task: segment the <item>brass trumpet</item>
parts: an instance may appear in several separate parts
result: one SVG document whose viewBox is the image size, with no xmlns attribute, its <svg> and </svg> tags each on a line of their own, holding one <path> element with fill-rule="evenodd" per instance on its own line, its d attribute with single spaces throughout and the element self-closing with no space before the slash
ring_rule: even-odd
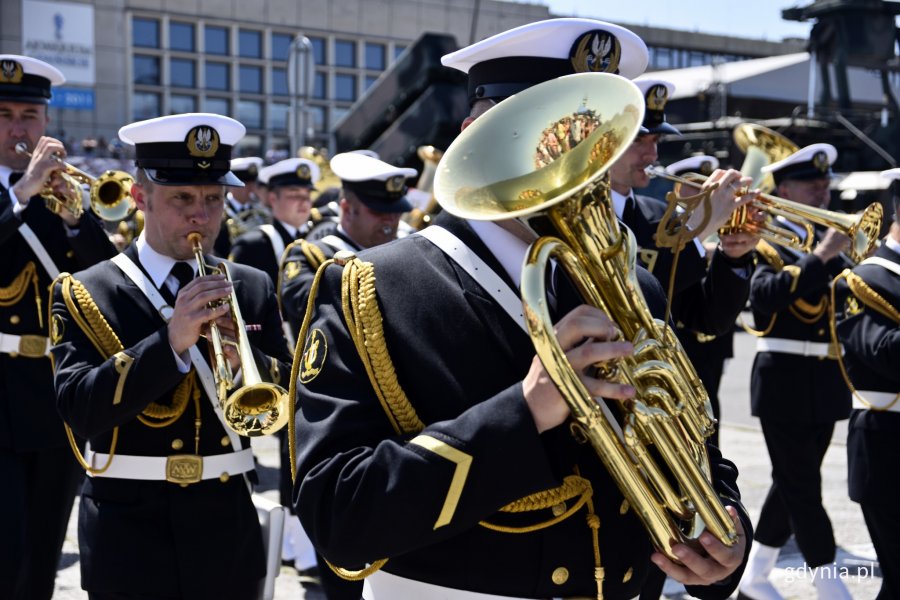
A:
<svg viewBox="0 0 900 600">
<path fill-rule="evenodd" d="M 430 224 L 439 207 L 433 193 L 433 182 L 437 167 L 443 155 L 443 151 L 431 145 L 422 145 L 417 150 L 417 154 L 423 162 L 423 169 L 416 186 L 417 190 L 430 194 L 427 204 L 422 208 L 415 208 L 409 212 L 406 219 L 409 225 L 418 230 Z"/>
<path fill-rule="evenodd" d="M 241 436 L 256 437 L 275 433 L 288 423 L 288 397 L 285 389 L 275 384 L 262 381 L 256 365 L 236 296 L 233 290 L 227 301 L 230 305 L 230 312 L 237 338 L 235 342 L 226 341 L 215 321 L 209 323 L 210 354 L 218 398 L 226 424 Z M 217 266 L 207 265 L 204 259 L 200 233 L 194 232 L 188 235 L 198 264 L 198 276 L 217 273 L 224 275 L 228 281 L 233 283 L 227 264 L 223 263 Z M 244 384 L 232 392 L 235 386 L 233 371 L 224 351 L 225 344 L 233 344 L 236 348 L 239 356 Z"/>
<path fill-rule="evenodd" d="M 870 204 L 861 213 L 847 214 L 814 207 L 769 194 L 761 193 L 752 201 L 736 210 L 727 224 L 718 231 L 720 235 L 744 232 L 759 235 L 761 239 L 805 253 L 812 253 L 815 240 L 813 223 L 839 231 L 850 238 L 851 244 L 848 256 L 851 261 L 858 263 L 878 245 L 884 208 L 877 202 Z M 662 169 L 650 167 L 646 172 L 652 177 L 660 177 L 674 181 L 678 185 L 688 185 L 699 187 L 708 178 L 697 174 L 685 177 L 668 174 Z M 794 231 L 773 224 L 774 218 L 780 216 L 807 232 L 803 241 Z M 755 222 L 750 216 L 750 209 L 756 209 L 768 216 L 763 223 Z M 738 196 L 750 193 L 751 189 L 740 189 L 735 192 Z"/>
<path fill-rule="evenodd" d="M 96 178 L 59 158 L 53 157 L 62 166 L 59 173 L 67 191 L 59 195 L 54 191 L 48 180 L 39 193 L 51 211 L 58 214 L 63 207 L 77 217 L 83 215 L 83 207 L 81 190 L 83 185 L 90 187 L 90 204 L 93 212 L 106 221 L 114 222 L 126 219 L 135 211 L 136 205 L 130 193 L 134 181 L 133 177 L 124 171 L 108 170 Z M 15 147 L 16 153 L 30 158 L 32 155 L 25 142 L 18 142 Z"/>
<path fill-rule="evenodd" d="M 636 279 L 636 244 L 632 232 L 619 227 L 613 210 L 607 170 L 623 154 L 639 131 L 645 102 L 638 88 L 628 80 L 608 74 L 581 73 L 538 84 L 492 108 L 461 133 L 446 151 L 435 176 L 435 195 L 444 210 L 463 219 L 487 220 L 528 219 L 540 231 L 550 233 L 529 246 L 521 284 L 525 321 L 538 357 L 570 407 L 574 437 L 590 443 L 660 551 L 677 563 L 672 547 L 679 542 L 693 543 L 704 528 L 727 546 L 737 543 L 736 528 L 713 488 L 705 441 L 714 427 L 708 395 L 670 326 L 652 316 Z M 552 257 L 568 274 L 586 302 L 605 311 L 635 348 L 634 356 L 598 365 L 602 377 L 636 387 L 635 399 L 611 404 L 593 397 L 569 362 L 555 335 L 546 296 L 546 267 Z M 621 421 L 610 413 L 620 409 Z"/>
</svg>

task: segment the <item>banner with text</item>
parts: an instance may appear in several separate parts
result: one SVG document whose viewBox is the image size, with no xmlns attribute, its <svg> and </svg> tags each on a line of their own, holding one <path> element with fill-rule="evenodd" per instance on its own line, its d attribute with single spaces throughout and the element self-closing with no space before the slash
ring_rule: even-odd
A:
<svg viewBox="0 0 900 600">
<path fill-rule="evenodd" d="M 92 5 L 34 0 L 23 0 L 23 54 L 42 60 L 56 67 L 65 75 L 67 84 L 95 85 L 94 9 Z"/>
</svg>

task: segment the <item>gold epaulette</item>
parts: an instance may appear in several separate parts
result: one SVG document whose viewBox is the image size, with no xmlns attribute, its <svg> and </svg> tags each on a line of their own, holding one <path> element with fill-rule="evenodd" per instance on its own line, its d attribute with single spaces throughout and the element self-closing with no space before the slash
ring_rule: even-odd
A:
<svg viewBox="0 0 900 600">
<path fill-rule="evenodd" d="M 900 311 L 870 286 L 866 283 L 864 279 L 855 273 L 851 272 L 846 275 L 847 282 L 852 293 L 867 306 L 896 323 L 900 325 Z"/>
<path fill-rule="evenodd" d="M 785 263 L 781 256 L 775 248 L 765 240 L 759 240 L 759 241 L 755 249 L 757 253 L 777 271 L 781 271 L 784 267 Z"/>
</svg>

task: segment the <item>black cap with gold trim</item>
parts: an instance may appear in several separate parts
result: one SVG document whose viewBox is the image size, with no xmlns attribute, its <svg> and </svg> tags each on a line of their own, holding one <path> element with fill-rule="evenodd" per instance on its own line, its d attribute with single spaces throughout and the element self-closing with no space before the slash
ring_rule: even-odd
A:
<svg viewBox="0 0 900 600">
<path fill-rule="evenodd" d="M 119 130 L 119 137 L 123 142 L 135 146 L 135 165 L 143 169 L 151 180 L 160 185 L 202 185 L 217 184 L 243 188 L 244 183 L 230 171 L 232 147 L 244 136 L 245 128 L 241 123 L 228 117 L 210 113 L 186 113 L 155 118 L 126 125 Z"/>
<path fill-rule="evenodd" d="M 470 103 L 483 99 L 501 100 L 537 84 L 566 75 L 583 72 L 614 73 L 632 79 L 643 73 L 647 66 L 649 57 L 647 47 L 637 35 L 624 27 L 592 19 L 570 18 L 558 18 L 527 24 L 498 34 L 444 56 L 441 60 L 444 65 L 469 74 L 468 90 Z"/>
<path fill-rule="evenodd" d="M 670 134 L 681 135 L 677 128 L 666 122 L 665 108 L 675 89 L 673 83 L 657 79 L 647 79 L 635 80 L 635 84 L 639 87 L 645 98 L 645 115 L 640 134 Z"/>
<path fill-rule="evenodd" d="M 414 177 L 419 173 L 413 168 L 401 168 L 363 154 L 352 152 L 337 154 L 330 161 L 331 170 L 341 179 L 344 189 L 353 192 L 363 204 L 373 211 L 392 213 L 406 212 L 412 209 L 412 204 L 406 196 L 408 190 L 407 179 Z"/>
<path fill-rule="evenodd" d="M 837 150 L 832 144 L 818 143 L 804 147 L 782 160 L 762 167 L 761 173 L 771 173 L 777 186 L 785 180 L 807 180 L 823 178 L 830 178 L 832 174 L 831 166 L 837 158 Z"/>
<path fill-rule="evenodd" d="M 259 181 L 272 190 L 279 187 L 296 186 L 315 189 L 315 183 L 320 179 L 320 170 L 316 162 L 303 158 L 289 158 L 261 169 L 259 175 Z"/>
<path fill-rule="evenodd" d="M 263 159 L 259 157 L 239 157 L 231 160 L 230 165 L 230 170 L 237 178 L 246 183 L 251 183 L 256 182 L 260 171 L 263 167 L 264 163 Z"/>
<path fill-rule="evenodd" d="M 58 69 L 43 61 L 29 57 L 10 54 L 0 54 L 0 101 L 6 101 L 36 104 L 47 104 L 51 96 L 51 86 L 60 85 L 65 82 L 65 77 Z"/>
</svg>

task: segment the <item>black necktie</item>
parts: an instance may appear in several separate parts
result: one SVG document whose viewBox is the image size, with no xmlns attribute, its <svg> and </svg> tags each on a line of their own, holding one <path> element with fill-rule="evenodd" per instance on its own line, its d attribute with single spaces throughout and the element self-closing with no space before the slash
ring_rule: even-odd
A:
<svg viewBox="0 0 900 600">
<path fill-rule="evenodd" d="M 634 223 L 636 216 L 636 207 L 634 198 L 630 196 L 626 199 L 622 215 L 622 222 L 630 228 L 634 229 Z"/>
<path fill-rule="evenodd" d="M 177 291 L 181 289 L 194 278 L 194 271 L 192 266 L 188 262 L 180 261 L 175 263 L 170 272 L 170 275 L 175 277 L 178 282 L 176 293 L 173 295 L 169 288 L 164 282 L 161 287 L 161 291 L 164 297 L 174 306 L 175 298 Z"/>
</svg>

